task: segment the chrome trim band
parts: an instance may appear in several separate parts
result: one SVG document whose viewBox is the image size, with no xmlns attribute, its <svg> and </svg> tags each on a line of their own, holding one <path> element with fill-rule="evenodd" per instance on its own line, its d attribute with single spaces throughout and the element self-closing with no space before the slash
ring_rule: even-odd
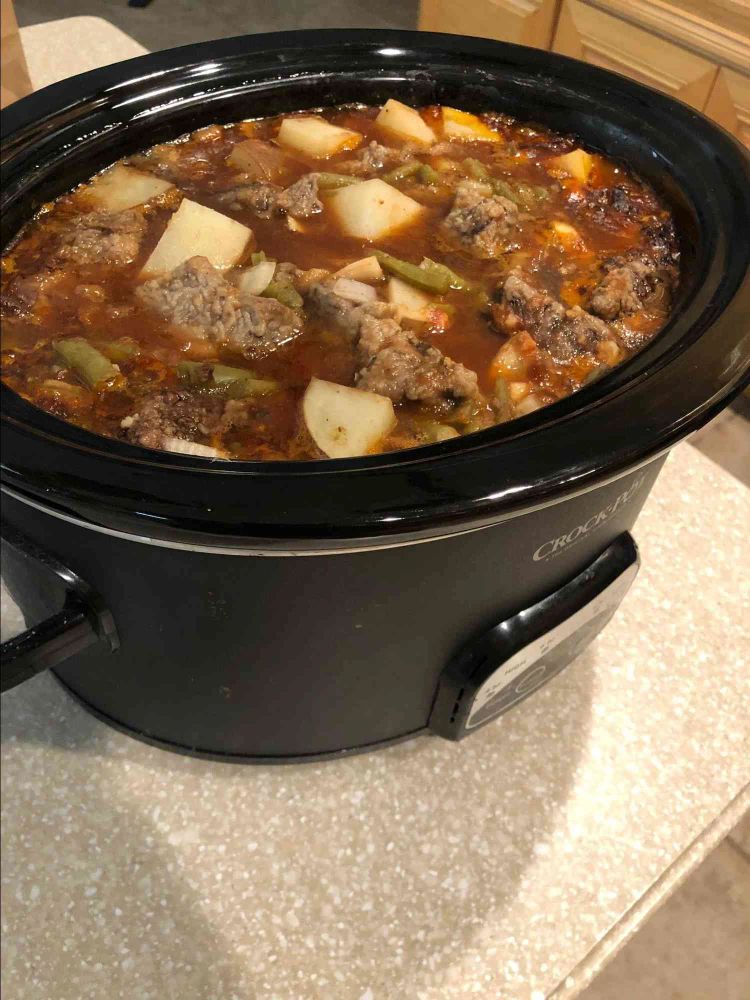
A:
<svg viewBox="0 0 750 1000">
<path fill-rule="evenodd" d="M 670 446 L 642 460 L 627 470 L 594 485 L 572 490 L 568 495 L 530 507 L 519 514 L 509 514 L 489 524 L 485 524 L 428 537 L 404 540 L 391 540 L 383 543 L 346 547 L 296 550 L 240 548 L 236 547 L 182 542 L 132 534 L 86 521 L 58 511 L 18 493 L 4 484 L 0 490 L 17 501 L 49 515 L 87 530 L 91 530 L 127 541 L 159 547 L 221 555 L 264 557 L 279 557 L 322 556 L 364 553 L 433 542 L 484 530 L 501 521 L 569 501 L 581 495 L 591 492 L 636 472 L 657 461 L 671 450 Z"/>
<path fill-rule="evenodd" d="M 7 486 L 3 486 L 1 491 L 20 503 L 27 505 L 41 512 L 84 529 L 94 531 L 131 542 L 165 548 L 209 554 L 249 557 L 288 557 L 354 554 L 403 547 L 436 541 L 485 529 L 489 525 L 483 525 L 438 536 L 400 541 L 391 541 L 383 544 L 321 549 L 307 549 L 293 550 L 238 548 L 234 547 L 191 543 L 132 534 L 86 521 L 53 509 L 18 493 Z"/>
</svg>

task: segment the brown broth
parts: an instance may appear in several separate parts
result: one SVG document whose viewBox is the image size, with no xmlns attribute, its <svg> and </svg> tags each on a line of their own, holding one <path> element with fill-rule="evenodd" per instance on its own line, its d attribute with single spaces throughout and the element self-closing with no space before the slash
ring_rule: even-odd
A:
<svg viewBox="0 0 750 1000">
<path fill-rule="evenodd" d="M 203 437 L 203 443 L 218 445 L 231 457 L 246 459 L 311 458 L 320 456 L 301 425 L 300 400 L 312 376 L 354 386 L 357 367 L 351 340 L 327 323 L 306 315 L 303 335 L 266 356 L 248 361 L 236 352 L 175 329 L 133 297 L 140 269 L 166 227 L 174 206 L 148 208 L 146 233 L 136 261 L 124 267 L 101 262 L 58 269 L 46 279 L 45 294 L 28 311 L 17 304 L 20 282 L 49 268 L 56 242 L 73 220 L 91 210 L 83 186 L 44 208 L 2 259 L 5 319 L 2 344 L 4 382 L 35 405 L 98 433 L 123 438 L 122 420 L 151 392 L 181 387 L 175 366 L 181 359 L 215 360 L 251 368 L 259 377 L 277 379 L 280 390 L 251 403 L 248 422 L 218 437 Z M 416 158 L 439 169 L 445 158 L 455 161 L 459 172 L 465 156 L 480 161 L 494 178 L 544 188 L 547 196 L 529 211 L 502 255 L 483 260 L 447 236 L 440 226 L 455 195 L 451 186 L 432 188 L 406 179 L 395 186 L 426 206 L 421 222 L 378 242 L 377 248 L 417 264 L 424 256 L 445 264 L 483 290 L 486 302 L 497 297 L 497 285 L 512 267 L 522 267 L 525 275 L 567 307 L 586 304 L 607 260 L 624 254 L 650 251 L 654 224 L 671 224 L 670 215 L 649 187 L 622 166 L 595 154 L 593 171 L 585 185 L 550 168 L 551 159 L 576 147 L 575 140 L 495 114 L 486 117 L 503 141 L 454 143 L 448 153 L 415 150 Z M 234 146 L 249 137 L 274 141 L 280 117 L 201 130 L 172 144 L 156 147 L 137 166 L 171 164 L 176 184 L 185 196 L 239 220 L 254 232 L 241 267 L 254 249 L 262 249 L 269 259 L 333 271 L 372 252 L 372 245 L 343 235 L 327 211 L 304 220 L 304 232 L 291 232 L 283 217 L 261 219 L 249 209 L 230 210 L 221 195 L 238 184 L 237 170 L 226 162 Z M 493 360 L 508 338 L 473 294 L 452 290 L 437 299 L 452 311 L 448 329 L 414 326 L 417 336 L 476 373 L 482 393 L 489 399 L 498 376 Z M 120 362 L 123 381 L 96 392 L 80 384 L 56 359 L 53 342 L 73 335 L 102 348 L 120 338 L 132 338 L 141 348 L 140 356 Z M 525 378 L 544 406 L 576 390 L 598 365 L 598 359 L 586 355 L 561 364 L 539 351 Z M 396 405 L 398 424 L 380 450 L 426 443 L 418 420 L 436 419 L 464 433 L 474 429 L 470 421 L 408 401 Z M 631 354 L 655 335 L 667 319 L 668 305 L 660 298 L 612 324 Z M 372 139 L 397 148 L 404 144 L 374 123 L 378 108 L 346 107 L 321 112 L 329 121 L 363 133 L 362 149 Z M 285 187 L 312 170 L 344 171 L 356 151 L 347 151 L 322 161 L 297 155 L 289 159 L 282 182 Z M 617 187 L 627 194 L 631 208 L 627 213 L 609 208 L 590 212 L 586 198 Z M 580 237 L 569 246 L 550 237 L 550 220 L 568 222 Z M 72 399 L 49 387 L 54 379 L 78 386 Z M 439 123 L 440 108 L 422 108 L 424 121 Z M 489 423 L 508 418 L 495 412 Z"/>
</svg>

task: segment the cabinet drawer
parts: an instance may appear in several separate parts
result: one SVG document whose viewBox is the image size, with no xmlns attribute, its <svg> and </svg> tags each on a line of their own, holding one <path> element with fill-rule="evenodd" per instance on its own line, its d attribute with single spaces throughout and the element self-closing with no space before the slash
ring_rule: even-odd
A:
<svg viewBox="0 0 750 1000">
<path fill-rule="evenodd" d="M 576 0 L 564 0 L 553 45 L 555 51 L 625 75 L 678 98 L 698 109 L 704 109 L 717 74 L 717 65 L 679 46 L 655 36 L 621 19 L 586 5 Z"/>
<path fill-rule="evenodd" d="M 465 0 L 461 3 L 454 0 L 421 0 L 419 23 L 420 30 L 444 32 L 484 37 L 546 49 L 550 46 L 555 16 L 560 0 Z"/>
<path fill-rule="evenodd" d="M 721 68 L 704 110 L 706 114 L 724 127 L 750 148 L 750 77 L 725 68 Z"/>
</svg>

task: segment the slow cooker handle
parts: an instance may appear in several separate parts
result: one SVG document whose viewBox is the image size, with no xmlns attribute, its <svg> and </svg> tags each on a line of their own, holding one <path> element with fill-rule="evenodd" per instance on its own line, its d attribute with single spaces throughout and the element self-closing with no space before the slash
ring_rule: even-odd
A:
<svg viewBox="0 0 750 1000">
<path fill-rule="evenodd" d="M 36 564 L 57 578 L 55 582 L 64 589 L 64 600 L 61 608 L 37 624 L 0 645 L 0 691 L 5 692 L 37 674 L 60 663 L 84 649 L 101 642 L 114 652 L 119 646 L 119 640 L 112 615 L 95 592 L 73 571 L 36 545 L 3 520 L 1 530 L 3 547 L 9 547 L 16 556 Z"/>
</svg>

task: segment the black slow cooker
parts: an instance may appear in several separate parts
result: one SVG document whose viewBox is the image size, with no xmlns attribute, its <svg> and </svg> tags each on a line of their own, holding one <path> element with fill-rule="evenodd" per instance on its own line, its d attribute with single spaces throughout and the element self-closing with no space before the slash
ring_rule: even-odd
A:
<svg viewBox="0 0 750 1000">
<path fill-rule="evenodd" d="M 569 663 L 611 616 L 637 570 L 637 551 L 629 533 L 671 446 L 717 413 L 747 383 L 750 369 L 750 159 L 731 137 L 691 108 L 614 74 L 551 53 L 484 40 L 415 32 L 334 30 L 257 35 L 207 43 L 141 57 L 64 81 L 19 101 L 3 113 L 3 241 L 8 242 L 41 205 L 123 155 L 207 124 L 355 101 L 378 103 L 392 96 L 413 104 L 446 103 L 477 111 L 496 109 L 579 135 L 584 144 L 625 160 L 657 188 L 673 207 L 681 239 L 683 277 L 674 314 L 664 331 L 634 359 L 572 397 L 498 428 L 415 450 L 351 460 L 287 463 L 229 463 L 149 451 L 91 434 L 36 409 L 3 386 L 2 444 L 5 554 L 3 574 L 30 627 L 3 647 L 3 687 L 10 687 L 47 667 L 87 709 L 119 729 L 165 748 L 229 761 L 304 760 L 366 750 L 428 731 L 458 740 L 506 711 Z"/>
</svg>

